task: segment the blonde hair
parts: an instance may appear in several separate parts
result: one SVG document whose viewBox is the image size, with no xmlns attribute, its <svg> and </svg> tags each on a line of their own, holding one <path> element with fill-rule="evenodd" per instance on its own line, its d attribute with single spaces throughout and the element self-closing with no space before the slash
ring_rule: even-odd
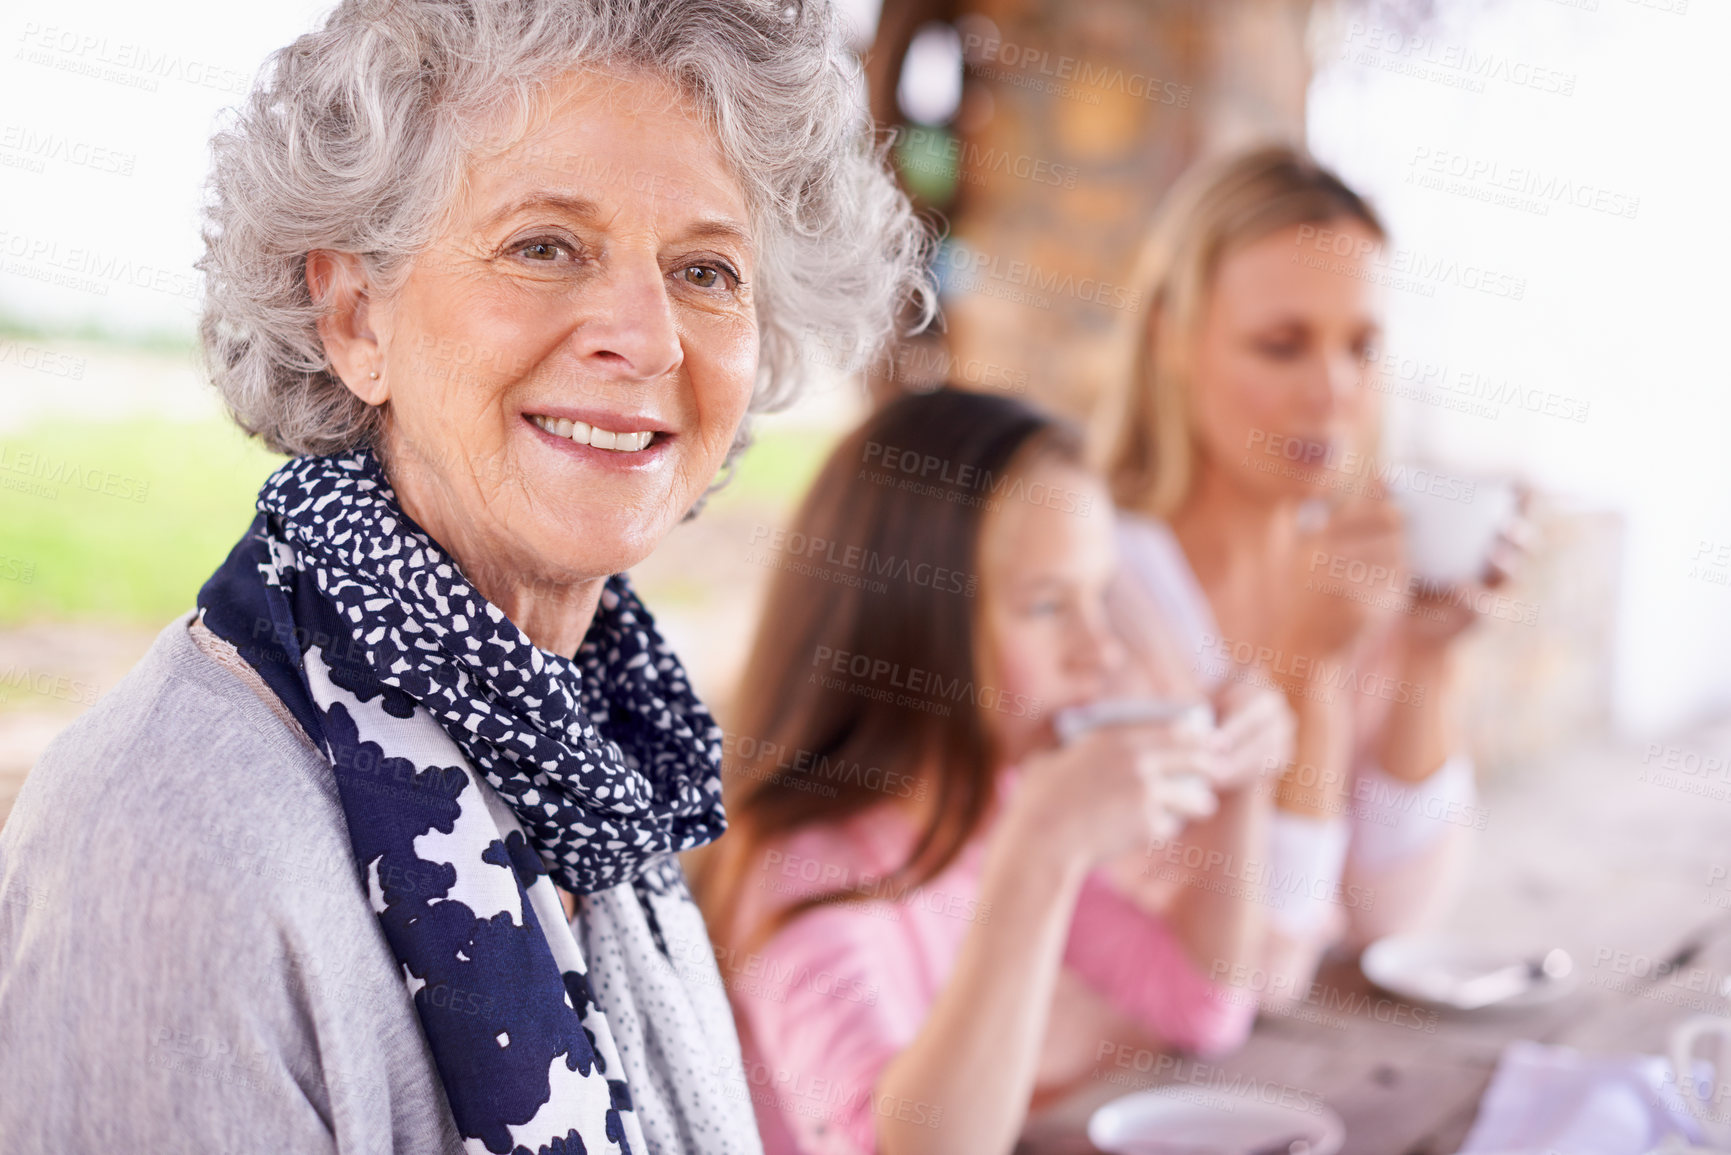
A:
<svg viewBox="0 0 1731 1155">
<path fill-rule="evenodd" d="M 1287 227 L 1347 219 L 1367 227 L 1380 242 L 1387 231 L 1371 207 L 1339 178 L 1299 150 L 1285 145 L 1267 145 L 1197 165 L 1185 173 L 1167 194 L 1143 244 L 1131 282 L 1148 304 L 1127 345 L 1125 362 L 1096 407 L 1090 445 L 1092 463 L 1107 476 L 1117 506 L 1163 518 L 1169 517 L 1187 497 L 1196 464 L 1190 412 L 1190 375 L 1193 343 L 1219 264 L 1227 253 Z"/>
</svg>

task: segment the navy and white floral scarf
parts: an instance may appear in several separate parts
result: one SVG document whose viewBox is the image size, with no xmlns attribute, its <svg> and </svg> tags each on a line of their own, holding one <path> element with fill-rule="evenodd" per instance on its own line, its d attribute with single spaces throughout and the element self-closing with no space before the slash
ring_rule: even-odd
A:
<svg viewBox="0 0 1731 1155">
<path fill-rule="evenodd" d="M 373 454 L 294 458 L 264 484 L 251 530 L 199 594 L 200 619 L 258 672 L 332 764 L 359 871 L 407 982 L 467 1151 L 551 1155 L 645 1150 L 615 1035 L 596 1003 L 585 965 L 547 875 L 605 912 L 620 909 L 611 892 L 634 893 L 655 948 L 669 955 L 651 896 L 674 890 L 690 905 L 674 852 L 705 844 L 724 830 L 719 777 L 721 733 L 622 574 L 608 579 L 589 633 L 574 660 L 540 649 L 469 583 L 448 554 L 403 513 Z M 622 1025 L 640 1046 L 667 1046 L 648 1022 Z M 658 977 L 679 971 L 668 956 Z M 639 959 L 623 971 L 655 970 Z M 757 1149 L 753 1133 L 737 1149 Z"/>
</svg>

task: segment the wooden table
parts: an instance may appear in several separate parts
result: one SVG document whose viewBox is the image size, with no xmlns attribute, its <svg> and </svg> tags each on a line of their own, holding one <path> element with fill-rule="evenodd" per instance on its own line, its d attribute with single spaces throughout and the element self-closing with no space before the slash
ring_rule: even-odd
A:
<svg viewBox="0 0 1731 1155">
<path fill-rule="evenodd" d="M 1593 1054 L 1666 1053 L 1668 1031 L 1680 1019 L 1704 1011 L 1731 1015 L 1731 845 L 1731 801 L 1711 800 L 1651 780 L 1649 750 L 1582 752 L 1521 777 L 1519 784 L 1485 792 L 1496 827 L 1482 840 L 1475 876 L 1448 930 L 1530 954 L 1560 943 L 1574 955 L 1576 988 L 1565 1000 L 1527 1010 L 1437 1016 L 1432 1030 L 1423 1029 L 1428 1013 L 1387 997 L 1368 984 L 1352 959 L 1329 960 L 1318 974 L 1313 1006 L 1301 1004 L 1295 1014 L 1263 1015 L 1243 1049 L 1216 1062 L 1110 1055 L 1080 1086 L 1030 1120 L 1018 1155 L 1081 1155 L 1097 1150 L 1085 1138 L 1086 1119 L 1100 1104 L 1135 1090 L 1183 1082 L 1256 1096 L 1319 1097 L 1343 1117 L 1347 1135 L 1342 1155 L 1451 1155 L 1464 1141 L 1504 1046 L 1518 1038 L 1571 1046 Z M 1722 750 L 1726 734 L 1697 739 Z"/>
</svg>

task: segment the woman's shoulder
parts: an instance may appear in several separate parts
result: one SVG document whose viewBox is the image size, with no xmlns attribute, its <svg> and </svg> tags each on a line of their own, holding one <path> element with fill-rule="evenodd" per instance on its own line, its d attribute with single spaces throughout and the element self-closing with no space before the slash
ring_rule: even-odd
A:
<svg viewBox="0 0 1731 1155">
<path fill-rule="evenodd" d="M 275 1149 L 332 1150 L 332 1107 L 341 1101 L 357 1108 L 346 1131 L 412 1134 L 398 1149 L 459 1150 L 414 1009 L 354 861 L 328 765 L 247 684 L 192 642 L 187 615 L 170 624 L 135 668 L 50 745 L 27 779 L 0 838 L 0 1029 L 18 1045 L 0 1049 L 0 1078 L 48 1092 L 96 1072 L 112 1076 L 77 1114 L 55 1108 L 40 1118 L 0 1108 L 0 1132 L 37 1128 L 58 1138 L 144 1133 L 146 1148 L 167 1149 L 147 1137 L 178 1129 L 198 1149 L 239 1149 L 228 1135 L 264 1135 Z M 177 1116 L 162 1107 L 167 1089 L 186 1110 Z M 156 1078 L 118 1078 L 150 1066 Z"/>
<path fill-rule="evenodd" d="M 158 876 L 189 878 L 205 869 L 219 873 L 238 855 L 259 857 L 249 885 L 266 894 L 273 879 L 333 857 L 347 875 L 353 876 L 340 804 L 328 765 L 291 720 L 280 715 L 238 675 L 196 645 L 188 631 L 190 613 L 168 624 L 136 667 L 50 744 L 24 783 L 0 840 L 0 879 L 23 861 L 106 864 L 103 873 L 132 866 Z"/>
<path fill-rule="evenodd" d="M 1119 507 L 1114 510 L 1114 528 L 1120 547 L 1130 559 L 1159 563 L 1166 567 L 1174 567 L 1181 564 L 1189 568 L 1178 539 L 1167 522 L 1152 515 Z"/>
<path fill-rule="evenodd" d="M 912 833 L 905 818 L 880 805 L 846 818 L 807 825 L 779 837 L 763 848 L 739 885 L 741 897 L 735 927 L 753 927 L 773 913 L 819 895 L 853 892 L 859 899 L 808 911 L 781 928 L 772 939 L 781 947 L 802 938 L 814 924 L 848 923 L 870 905 L 869 914 L 880 914 L 879 907 L 892 902 L 883 892 L 883 881 L 904 861 Z M 796 925 L 802 927 L 798 935 L 788 934 Z"/>
<path fill-rule="evenodd" d="M 1114 518 L 1114 529 L 1122 566 L 1163 600 L 1175 603 L 1169 608 L 1182 611 L 1186 617 L 1192 616 L 1197 599 L 1202 596 L 1194 571 L 1181 543 L 1168 523 L 1158 518 L 1139 512 L 1117 509 Z"/>
<path fill-rule="evenodd" d="M 913 843 L 915 833 L 911 820 L 893 806 L 881 803 L 844 819 L 803 826 L 765 854 L 765 868 L 807 885 L 795 888 L 816 893 L 858 885 L 860 880 L 879 877 L 899 867 Z"/>
</svg>

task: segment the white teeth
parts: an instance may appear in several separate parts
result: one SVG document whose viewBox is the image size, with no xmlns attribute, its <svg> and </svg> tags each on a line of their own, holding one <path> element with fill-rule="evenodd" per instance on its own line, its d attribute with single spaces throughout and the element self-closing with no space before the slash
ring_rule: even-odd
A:
<svg viewBox="0 0 1731 1155">
<path fill-rule="evenodd" d="M 550 433 L 598 448 L 624 452 L 635 452 L 646 448 L 654 438 L 652 431 L 616 432 L 598 428 L 581 421 L 536 415 L 529 418 L 540 428 Z"/>
</svg>

